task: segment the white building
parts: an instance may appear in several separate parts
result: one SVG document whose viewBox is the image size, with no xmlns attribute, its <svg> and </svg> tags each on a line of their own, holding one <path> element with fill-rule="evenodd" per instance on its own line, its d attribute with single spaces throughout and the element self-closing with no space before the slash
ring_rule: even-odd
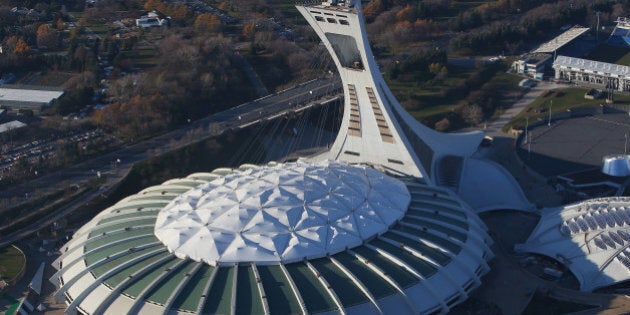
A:
<svg viewBox="0 0 630 315">
<path fill-rule="evenodd" d="M 596 86 L 602 88 L 609 88 L 621 91 L 630 91 L 630 67 L 622 65 L 564 56 L 558 56 L 553 65 L 555 72 L 555 79 L 568 81 L 577 84 L 592 86 Z"/>
<path fill-rule="evenodd" d="M 152 11 L 136 20 L 136 26 L 144 28 L 155 27 L 168 26 L 169 23 L 167 18 L 162 18 L 158 12 L 154 11 Z"/>
<path fill-rule="evenodd" d="M 49 87 L 14 85 L 5 85 L 0 85 L 0 105 L 6 106 L 19 109 L 29 109 L 38 110 L 43 107 L 51 105 L 55 100 L 62 96 L 65 92 L 63 89 Z"/>
</svg>

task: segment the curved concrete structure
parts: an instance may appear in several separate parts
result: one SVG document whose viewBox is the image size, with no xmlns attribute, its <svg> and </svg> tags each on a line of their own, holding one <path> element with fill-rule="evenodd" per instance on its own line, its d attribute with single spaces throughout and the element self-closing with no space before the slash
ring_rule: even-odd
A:
<svg viewBox="0 0 630 315">
<path fill-rule="evenodd" d="M 379 175 L 375 187 L 390 180 L 403 182 L 402 189 L 408 192 L 411 199 L 402 217 L 381 234 L 332 254 L 319 258 L 310 258 L 290 263 L 251 262 L 243 255 L 241 261 L 216 266 L 174 253 L 156 237 L 154 230 L 160 212 L 178 199 L 214 182 L 252 172 L 252 166 L 244 166 L 238 169 L 219 169 L 211 173 L 197 173 L 182 179 L 170 180 L 161 185 L 148 188 L 103 211 L 79 230 L 62 250 L 63 254 L 53 265 L 60 270 L 50 279 L 61 286 L 55 296 L 68 304 L 67 313 L 104 314 L 158 314 L 221 313 L 269 314 L 308 313 L 388 314 L 447 313 L 451 307 L 467 298 L 470 292 L 480 285 L 480 277 L 489 271 L 486 261 L 493 257 L 488 245 L 492 242 L 486 233 L 484 225 L 472 211 L 448 190 L 432 187 L 412 177 L 394 179 L 371 168 L 368 172 Z M 264 167 L 256 167 L 257 171 L 274 172 L 293 166 L 272 164 Z M 375 221 L 366 219 L 359 224 L 370 225 Z M 372 205 L 378 209 L 382 206 L 377 202 Z M 273 217 L 267 222 L 277 222 Z"/>
<path fill-rule="evenodd" d="M 464 187 L 468 189 L 483 190 L 482 194 L 466 200 L 474 204 L 483 204 L 484 208 L 474 210 L 479 211 L 500 209 L 533 210 L 533 205 L 523 201 L 524 196 L 518 184 L 497 164 L 466 163 L 477 150 L 485 134 L 479 131 L 459 134 L 446 134 L 435 131 L 423 125 L 405 111 L 387 86 L 376 63 L 368 41 L 362 16 L 360 1 L 326 1 L 318 5 L 296 6 L 315 31 L 325 45 L 332 57 L 342 80 L 345 102 L 343 118 L 339 133 L 330 151 L 314 158 L 315 160 L 330 159 L 377 165 L 389 171 L 423 178 L 429 182 L 458 191 L 460 187 L 469 185 L 468 181 L 461 181 L 461 172 L 481 174 L 488 169 L 494 178 L 483 174 L 486 184 L 480 187 Z M 498 190 L 509 191 L 509 196 L 517 196 L 513 203 L 494 192 Z M 453 169 L 459 170 L 445 181 L 443 174 L 453 173 Z M 483 166 L 483 170 L 465 170 L 479 165 Z M 446 159 L 450 163 L 442 163 Z"/>
<path fill-rule="evenodd" d="M 548 256 L 564 264 L 578 279 L 581 291 L 589 291 L 616 283 L 630 280 L 630 197 L 612 197 L 595 199 L 557 208 L 545 209 L 542 214 L 541 220 L 528 239 L 526 243 L 517 245 L 516 250 L 520 252 L 536 253 Z"/>
</svg>

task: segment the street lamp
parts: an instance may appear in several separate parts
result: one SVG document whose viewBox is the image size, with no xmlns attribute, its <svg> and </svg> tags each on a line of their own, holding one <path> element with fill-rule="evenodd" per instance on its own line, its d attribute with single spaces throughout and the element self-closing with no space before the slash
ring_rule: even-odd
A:
<svg viewBox="0 0 630 315">
<path fill-rule="evenodd" d="M 526 120 L 525 137 L 525 143 L 528 143 L 528 128 L 529 122 L 529 118 L 527 115 Z"/>
<path fill-rule="evenodd" d="M 553 100 L 550 100 L 549 112 L 548 125 L 549 126 L 551 126 L 551 115 Z"/>
</svg>

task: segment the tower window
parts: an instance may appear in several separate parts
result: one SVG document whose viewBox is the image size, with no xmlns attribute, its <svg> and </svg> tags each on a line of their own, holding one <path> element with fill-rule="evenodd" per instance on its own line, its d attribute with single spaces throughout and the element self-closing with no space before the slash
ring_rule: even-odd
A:
<svg viewBox="0 0 630 315">
<path fill-rule="evenodd" d="M 318 21 L 323 22 L 324 20 L 324 18 L 320 16 L 315 16 L 315 19 Z"/>
<path fill-rule="evenodd" d="M 324 33 L 331 44 L 331 45 L 341 65 L 345 68 L 357 70 L 363 70 L 364 67 L 361 61 L 362 59 L 361 53 L 359 51 L 356 41 L 353 37 L 347 35 L 331 33 Z"/>
<path fill-rule="evenodd" d="M 337 22 L 335 19 L 331 18 L 327 18 L 327 20 L 329 23 L 333 23 L 336 24 Z"/>
<path fill-rule="evenodd" d="M 340 24 L 345 25 L 349 25 L 349 22 L 347 20 L 341 19 L 339 21 Z"/>
</svg>

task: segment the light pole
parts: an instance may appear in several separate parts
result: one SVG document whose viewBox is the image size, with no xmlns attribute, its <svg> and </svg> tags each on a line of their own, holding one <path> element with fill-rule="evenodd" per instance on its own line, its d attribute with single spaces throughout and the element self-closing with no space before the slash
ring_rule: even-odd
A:
<svg viewBox="0 0 630 315">
<path fill-rule="evenodd" d="M 528 131 L 529 117 L 526 117 L 526 121 L 525 136 L 525 143 L 528 143 Z"/>
<path fill-rule="evenodd" d="M 597 21 L 596 38 L 596 42 L 599 43 L 599 30 L 600 20 L 600 16 L 601 12 L 599 11 L 596 12 L 597 17 Z"/>
<path fill-rule="evenodd" d="M 548 126 L 551 126 L 551 116 L 552 108 L 553 100 L 550 100 L 549 113 L 548 122 Z"/>
</svg>

